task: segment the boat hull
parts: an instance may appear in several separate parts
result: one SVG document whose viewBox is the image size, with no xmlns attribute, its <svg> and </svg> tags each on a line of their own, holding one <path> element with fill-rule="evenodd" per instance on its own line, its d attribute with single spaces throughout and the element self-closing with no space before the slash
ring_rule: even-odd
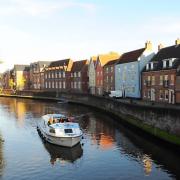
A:
<svg viewBox="0 0 180 180">
<path fill-rule="evenodd" d="M 40 127 L 42 126 L 38 126 L 37 128 L 39 132 L 44 140 L 49 142 L 50 143 L 61 146 L 68 147 L 72 147 L 79 143 L 82 137 L 82 135 L 78 136 L 60 137 L 50 135 L 47 133 L 46 132 L 43 128 Z"/>
</svg>

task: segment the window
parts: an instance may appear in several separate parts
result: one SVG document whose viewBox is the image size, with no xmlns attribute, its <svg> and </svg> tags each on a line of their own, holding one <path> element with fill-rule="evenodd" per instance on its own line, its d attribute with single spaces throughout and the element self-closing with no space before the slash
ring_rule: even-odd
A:
<svg viewBox="0 0 180 180">
<path fill-rule="evenodd" d="M 76 82 L 74 82 L 74 87 L 76 90 Z"/>
<path fill-rule="evenodd" d="M 47 74 L 45 74 L 45 79 L 47 79 Z"/>
<path fill-rule="evenodd" d="M 71 77 L 73 77 L 73 73 L 71 73 Z"/>
<path fill-rule="evenodd" d="M 148 89 L 148 97 L 150 100 L 151 96 L 151 89 Z"/>
<path fill-rule="evenodd" d="M 151 63 L 151 70 L 153 70 L 153 65 L 154 65 L 152 61 Z"/>
<path fill-rule="evenodd" d="M 160 75 L 160 81 L 159 85 L 163 85 L 163 77 L 164 76 Z"/>
<path fill-rule="evenodd" d="M 111 76 L 111 84 L 113 81 L 113 76 Z"/>
<path fill-rule="evenodd" d="M 159 93 L 159 99 L 162 100 L 163 98 L 163 90 L 160 90 Z"/>
<path fill-rule="evenodd" d="M 54 73 L 53 71 L 51 75 L 52 77 L 53 79 L 54 77 Z"/>
<path fill-rule="evenodd" d="M 47 89 L 47 81 L 45 84 L 45 88 Z"/>
<path fill-rule="evenodd" d="M 62 82 L 60 80 L 59 85 L 60 90 L 62 87 Z"/>
<path fill-rule="evenodd" d="M 146 70 L 149 70 L 149 64 L 146 64 Z"/>
<path fill-rule="evenodd" d="M 74 77 L 76 77 L 76 72 L 74 72 Z"/>
<path fill-rule="evenodd" d="M 166 60 L 164 60 L 163 63 L 163 68 L 166 68 Z"/>
<path fill-rule="evenodd" d="M 155 85 L 155 76 L 152 76 L 152 85 Z"/>
<path fill-rule="evenodd" d="M 121 69 L 119 67 L 118 70 L 119 74 L 121 71 Z"/>
<path fill-rule="evenodd" d="M 106 78 L 106 82 L 108 83 L 108 75 Z"/>
<path fill-rule="evenodd" d="M 63 78 L 65 78 L 65 72 L 63 72 Z"/>
<path fill-rule="evenodd" d="M 61 72 L 59 72 L 59 78 L 61 78 Z"/>
<path fill-rule="evenodd" d="M 108 73 L 108 67 L 106 67 L 106 73 Z"/>
<path fill-rule="evenodd" d="M 168 100 L 169 96 L 168 90 L 165 90 L 165 100 Z"/>
<path fill-rule="evenodd" d="M 146 85 L 146 79 L 144 79 L 144 85 Z"/>
<path fill-rule="evenodd" d="M 66 83 L 67 82 L 63 81 L 63 86 L 64 90 L 66 87 Z"/>
<path fill-rule="evenodd" d="M 71 82 L 71 88 L 73 88 L 73 82 Z"/>
<path fill-rule="evenodd" d="M 170 61 L 169 59 L 169 67 L 172 67 L 173 63 L 173 62 L 172 58 Z"/>
<path fill-rule="evenodd" d="M 58 87 L 58 82 L 56 82 L 56 90 Z"/>
<path fill-rule="evenodd" d="M 175 79 L 174 75 L 172 75 L 170 76 L 171 80 L 170 84 L 171 82 L 171 85 L 174 85 L 175 81 Z"/>
<path fill-rule="evenodd" d="M 78 76 L 81 77 L 81 72 L 78 72 Z"/>
<path fill-rule="evenodd" d="M 51 82 L 49 82 L 49 88 L 51 88 Z"/>
<path fill-rule="evenodd" d="M 52 88 L 54 88 L 54 82 L 52 82 Z"/>
<path fill-rule="evenodd" d="M 55 78 L 57 78 L 57 72 L 55 72 Z"/>
<path fill-rule="evenodd" d="M 113 71 L 113 66 L 111 66 L 111 74 Z"/>
<path fill-rule="evenodd" d="M 78 82 L 78 88 L 81 89 L 81 82 Z"/>
</svg>

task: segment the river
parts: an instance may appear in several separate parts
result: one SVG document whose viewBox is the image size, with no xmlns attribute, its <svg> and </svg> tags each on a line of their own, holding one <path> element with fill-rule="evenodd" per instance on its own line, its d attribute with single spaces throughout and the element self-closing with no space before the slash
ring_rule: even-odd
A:
<svg viewBox="0 0 180 180">
<path fill-rule="evenodd" d="M 180 179 L 180 155 L 163 147 L 134 132 L 123 126 L 114 119 L 104 113 L 93 110 L 87 107 L 67 103 L 63 104 L 56 102 L 41 101 L 16 98 L 6 98 L 0 97 L 0 179 L 9 180 L 33 179 L 42 180 L 50 179 L 73 180 L 106 180 L 131 179 L 135 180 L 148 179 L 166 180 L 164 179 Z M 44 142 L 39 135 L 36 128 L 41 116 L 48 113 L 62 113 L 68 116 L 73 116 L 80 125 L 83 131 L 83 138 L 80 144 L 72 148 L 68 148 L 60 147 Z"/>
</svg>

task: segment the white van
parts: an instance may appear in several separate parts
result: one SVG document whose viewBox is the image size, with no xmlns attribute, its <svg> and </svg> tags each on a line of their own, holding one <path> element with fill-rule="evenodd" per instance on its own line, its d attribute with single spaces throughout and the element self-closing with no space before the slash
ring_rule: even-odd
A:
<svg viewBox="0 0 180 180">
<path fill-rule="evenodd" d="M 122 97 L 122 91 L 121 90 L 117 90 L 115 91 L 111 91 L 111 94 L 110 92 L 109 97 L 120 98 Z"/>
</svg>

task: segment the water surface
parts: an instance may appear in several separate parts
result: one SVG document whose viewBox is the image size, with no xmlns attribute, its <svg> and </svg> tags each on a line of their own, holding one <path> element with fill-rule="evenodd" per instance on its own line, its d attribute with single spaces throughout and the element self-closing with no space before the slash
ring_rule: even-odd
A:
<svg viewBox="0 0 180 180">
<path fill-rule="evenodd" d="M 180 158 L 177 154 L 166 149 L 158 145 L 153 143 L 122 126 L 112 118 L 103 113 L 99 113 L 89 108 L 83 106 L 66 104 L 62 104 L 54 102 L 36 101 L 35 100 L 3 98 L 1 96 L 0 101 L 0 179 L 19 179 L 36 179 L 41 180 L 52 179 L 70 180 L 68 179 L 85 180 L 104 180 L 131 179 L 135 180 L 144 179 L 180 179 Z M 72 148 L 59 147 L 42 141 L 36 129 L 37 123 L 43 115 L 49 113 L 62 113 L 66 115 L 76 117 L 76 121 L 79 122 L 84 134 L 84 138 L 79 145 Z"/>
</svg>

